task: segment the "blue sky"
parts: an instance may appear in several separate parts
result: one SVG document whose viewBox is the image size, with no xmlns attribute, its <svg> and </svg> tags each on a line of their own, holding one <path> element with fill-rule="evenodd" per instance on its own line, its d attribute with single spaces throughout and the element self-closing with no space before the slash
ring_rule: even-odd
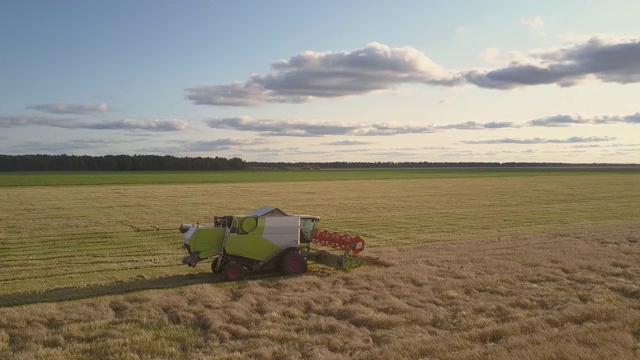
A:
<svg viewBox="0 0 640 360">
<path fill-rule="evenodd" d="M 250 161 L 512 161 L 588 163 L 597 162 L 637 163 L 640 155 L 640 3 L 636 1 L 340 1 L 172 1 L 168 0 L 94 1 L 0 1 L 0 154 L 151 154 L 183 156 L 237 156 Z"/>
</svg>

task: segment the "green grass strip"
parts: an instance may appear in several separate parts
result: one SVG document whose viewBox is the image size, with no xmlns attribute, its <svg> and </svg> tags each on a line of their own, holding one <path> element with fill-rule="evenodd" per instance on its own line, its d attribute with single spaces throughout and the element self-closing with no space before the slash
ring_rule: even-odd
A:
<svg viewBox="0 0 640 360">
<path fill-rule="evenodd" d="M 164 172 L 32 172 L 0 173 L 0 187 L 31 186 L 59 186 L 102 185 L 191 184 L 214 183 L 253 183 L 276 182 L 318 181 L 419 179 L 440 178 L 512 177 L 546 176 L 567 175 L 574 176 L 592 174 L 640 174 L 640 168 L 570 168 L 440 168 L 418 169 L 369 169 L 325 170 L 258 170 L 236 171 L 186 171 Z"/>
</svg>

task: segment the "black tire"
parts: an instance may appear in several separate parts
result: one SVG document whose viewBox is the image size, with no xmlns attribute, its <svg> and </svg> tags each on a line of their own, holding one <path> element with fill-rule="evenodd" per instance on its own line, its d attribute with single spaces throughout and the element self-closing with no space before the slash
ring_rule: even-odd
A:
<svg viewBox="0 0 640 360">
<path fill-rule="evenodd" d="M 294 275 L 303 273 L 307 271 L 307 260 L 300 252 L 292 251 L 283 256 L 280 262 L 280 269 L 284 275 Z"/>
<path fill-rule="evenodd" d="M 241 280 L 244 276 L 244 271 L 245 273 L 243 266 L 236 262 L 232 261 L 231 261 L 224 266 L 223 271 L 224 276 L 226 280 L 231 281 L 236 281 Z"/>
</svg>

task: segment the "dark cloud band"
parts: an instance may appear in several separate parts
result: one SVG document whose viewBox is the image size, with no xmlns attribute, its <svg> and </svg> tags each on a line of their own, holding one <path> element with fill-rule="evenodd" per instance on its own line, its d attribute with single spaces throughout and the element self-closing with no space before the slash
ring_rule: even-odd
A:
<svg viewBox="0 0 640 360">
<path fill-rule="evenodd" d="M 71 129 L 117 130 L 136 130 L 159 131 L 179 131 L 189 129 L 191 126 L 187 121 L 179 119 L 127 119 L 112 121 L 88 122 L 79 121 L 74 119 L 65 119 L 27 116 L 0 116 L 0 128 L 9 128 L 27 126 L 44 126 Z"/>
<path fill-rule="evenodd" d="M 49 113 L 58 114 L 63 114 L 86 115 L 99 113 L 103 113 L 109 111 L 109 107 L 106 103 L 96 104 L 76 104 L 56 103 L 51 104 L 41 104 L 31 105 L 27 106 L 27 109 L 37 110 Z"/>
<path fill-rule="evenodd" d="M 233 130 L 247 132 L 253 132 L 268 136 L 316 137 L 334 135 L 363 136 L 389 136 L 407 134 L 433 133 L 449 130 L 485 130 L 530 127 L 561 127 L 573 125 L 588 124 L 596 125 L 617 123 L 640 124 L 640 113 L 626 116 L 606 116 L 590 118 L 586 118 L 576 115 L 558 115 L 532 120 L 523 124 L 518 124 L 511 122 L 483 122 L 469 121 L 460 123 L 444 125 L 411 125 L 392 123 L 362 123 L 334 122 L 323 120 L 290 120 L 268 119 L 257 119 L 250 117 L 237 117 L 223 118 L 204 120 L 210 128 Z"/>
<path fill-rule="evenodd" d="M 544 138 L 540 138 L 538 137 L 525 139 L 509 138 L 482 140 L 477 140 L 461 141 L 465 144 L 528 144 L 570 144 L 581 143 L 604 142 L 617 140 L 617 137 L 598 137 L 594 136 L 592 137 L 571 137 L 562 139 Z"/>
</svg>

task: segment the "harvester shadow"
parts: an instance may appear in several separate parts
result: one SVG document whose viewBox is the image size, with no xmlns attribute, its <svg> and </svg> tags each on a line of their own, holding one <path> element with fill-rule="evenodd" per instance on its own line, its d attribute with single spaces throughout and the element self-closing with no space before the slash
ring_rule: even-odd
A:
<svg viewBox="0 0 640 360">
<path fill-rule="evenodd" d="M 83 287 L 66 287 L 53 289 L 40 292 L 18 293 L 0 295 L 0 307 L 8 307 L 32 304 L 37 303 L 50 303 L 85 299 L 102 296 L 124 294 L 132 292 L 144 290 L 167 289 L 180 287 L 197 284 L 214 283 L 220 283 L 224 281 L 222 277 L 207 273 L 199 273 L 195 274 L 177 275 L 147 279 L 146 278 L 123 281 L 108 284 L 87 286 Z"/>
<path fill-rule="evenodd" d="M 147 290 L 170 289 L 199 284 L 217 284 L 226 282 L 222 275 L 216 275 L 209 273 L 198 273 L 194 274 L 177 275 L 147 279 L 146 278 L 121 281 L 108 284 L 79 287 L 67 287 L 57 288 L 39 292 L 16 293 L 0 295 L 0 308 L 5 307 L 12 307 L 40 303 L 52 303 L 88 299 L 101 296 L 118 295 Z M 279 272 L 266 271 L 261 273 L 249 274 L 245 276 L 245 280 L 277 280 L 283 277 Z M 299 275 L 292 275 L 291 277 L 295 277 Z M 312 274 L 316 271 L 310 271 Z"/>
</svg>

